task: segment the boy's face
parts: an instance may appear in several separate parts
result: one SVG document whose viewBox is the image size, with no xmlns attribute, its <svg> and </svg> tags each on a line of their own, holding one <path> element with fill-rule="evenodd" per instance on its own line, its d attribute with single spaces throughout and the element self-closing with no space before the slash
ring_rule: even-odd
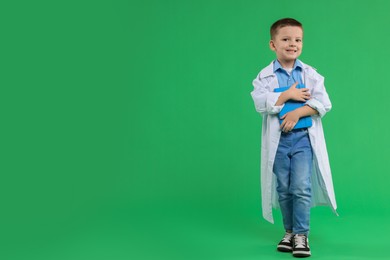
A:
<svg viewBox="0 0 390 260">
<path fill-rule="evenodd" d="M 275 51 L 277 58 L 283 67 L 292 68 L 294 65 L 295 60 L 299 57 L 302 51 L 303 43 L 303 32 L 301 28 L 296 26 L 284 26 L 286 27 L 279 28 L 276 35 L 274 37 L 270 42 L 270 46 L 271 50 Z"/>
</svg>

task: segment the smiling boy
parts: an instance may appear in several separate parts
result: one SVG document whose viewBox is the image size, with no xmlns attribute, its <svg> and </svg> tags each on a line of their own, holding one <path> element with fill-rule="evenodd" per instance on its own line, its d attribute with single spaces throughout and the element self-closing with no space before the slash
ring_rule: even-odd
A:
<svg viewBox="0 0 390 260">
<path fill-rule="evenodd" d="M 311 253 L 308 241 L 310 214 L 311 206 L 328 204 L 336 212 L 336 204 L 331 173 L 323 131 L 321 119 L 331 108 L 331 102 L 324 86 L 324 78 L 311 67 L 301 62 L 298 58 L 301 54 L 303 46 L 303 28 L 301 23 L 291 18 L 285 18 L 275 22 L 271 27 L 271 38 L 269 45 L 276 55 L 276 59 L 259 73 L 253 82 L 254 89 L 251 93 L 256 109 L 262 116 L 261 177 L 262 203 L 263 217 L 273 224 L 272 207 L 280 207 L 282 215 L 285 235 L 276 248 L 280 251 L 291 252 L 296 257 L 309 257 Z M 299 104 L 297 108 L 289 110 L 290 104 Z M 301 125 L 303 118 L 310 118 Z M 283 116 L 281 116 L 282 111 L 286 111 Z"/>
</svg>

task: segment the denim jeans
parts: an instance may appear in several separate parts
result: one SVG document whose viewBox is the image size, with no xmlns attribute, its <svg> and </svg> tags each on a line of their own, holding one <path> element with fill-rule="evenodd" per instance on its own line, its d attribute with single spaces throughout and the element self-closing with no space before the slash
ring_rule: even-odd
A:
<svg viewBox="0 0 390 260">
<path fill-rule="evenodd" d="M 285 230 L 290 230 L 295 234 L 303 234 L 308 235 L 309 229 L 310 212 L 311 204 L 311 182 L 312 162 L 313 154 L 307 129 L 303 129 L 285 133 L 282 132 L 277 151 L 273 168 L 274 173 L 277 179 L 277 189 L 283 220 Z"/>
</svg>

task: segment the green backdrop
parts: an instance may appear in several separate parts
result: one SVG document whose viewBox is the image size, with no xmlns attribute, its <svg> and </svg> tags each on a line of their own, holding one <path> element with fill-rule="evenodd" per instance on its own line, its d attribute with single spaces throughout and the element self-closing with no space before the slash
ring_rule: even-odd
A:
<svg viewBox="0 0 390 260">
<path fill-rule="evenodd" d="M 390 194 L 388 166 L 390 138 L 387 108 L 389 91 L 387 84 L 389 49 L 390 4 L 387 0 L 357 1 L 259 1 L 230 1 L 222 0 L 194 1 L 164 0 L 126 1 L 23 1 L 0 3 L 1 125 L 1 196 L 0 259 L 46 260 L 199 259 L 206 260 L 289 259 L 292 255 L 276 253 L 275 246 L 283 234 L 280 212 L 275 211 L 276 225 L 271 225 L 262 219 L 260 199 L 260 156 L 261 116 L 256 113 L 250 96 L 253 78 L 275 57 L 268 47 L 270 25 L 279 18 L 293 17 L 303 22 L 305 33 L 302 60 L 318 69 L 326 78 L 325 83 L 334 108 L 323 120 L 340 216 L 336 217 L 328 207 L 313 208 L 310 239 L 314 259 L 387 259 L 390 209 L 388 199 Z"/>
</svg>

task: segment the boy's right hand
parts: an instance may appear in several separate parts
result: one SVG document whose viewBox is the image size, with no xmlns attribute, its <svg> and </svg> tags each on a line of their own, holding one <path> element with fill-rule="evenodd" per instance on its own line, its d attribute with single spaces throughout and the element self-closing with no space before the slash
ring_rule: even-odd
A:
<svg viewBox="0 0 390 260">
<path fill-rule="evenodd" d="M 298 85 L 298 82 L 295 82 L 290 88 L 284 92 L 287 100 L 291 99 L 297 101 L 305 102 L 310 99 L 310 93 L 308 88 L 303 88 L 299 89 L 295 87 Z"/>
</svg>

